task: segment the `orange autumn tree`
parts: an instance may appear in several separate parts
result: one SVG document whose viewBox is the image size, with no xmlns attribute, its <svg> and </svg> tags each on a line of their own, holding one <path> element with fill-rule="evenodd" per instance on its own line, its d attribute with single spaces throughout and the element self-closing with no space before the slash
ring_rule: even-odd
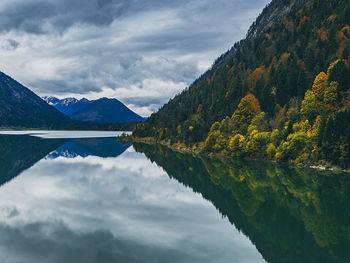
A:
<svg viewBox="0 0 350 263">
<path fill-rule="evenodd" d="M 264 65 L 262 65 L 254 70 L 248 77 L 248 82 L 249 82 L 252 89 L 256 86 L 256 83 L 266 75 L 266 69 Z"/>
</svg>

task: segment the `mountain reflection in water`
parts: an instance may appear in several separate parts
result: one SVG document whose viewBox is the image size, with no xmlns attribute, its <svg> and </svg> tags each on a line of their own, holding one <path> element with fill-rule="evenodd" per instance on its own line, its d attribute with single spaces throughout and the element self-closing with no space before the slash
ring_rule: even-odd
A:
<svg viewBox="0 0 350 263">
<path fill-rule="evenodd" d="M 224 262 L 232 261 L 245 263 L 266 261 L 270 263 L 299 262 L 350 262 L 350 174 L 321 171 L 263 162 L 227 160 L 196 156 L 173 151 L 166 147 L 136 143 L 129 149 L 130 145 L 117 142 L 115 138 L 43 139 L 26 135 L 1 135 L 0 140 L 0 240 L 0 256 L 10 262 Z M 221 220 L 220 214 L 227 219 Z"/>
<path fill-rule="evenodd" d="M 11 168 L 2 169 L 1 177 L 11 179 L 0 187 L 0 258 L 5 262 L 45 263 L 50 262 L 99 262 L 158 262 L 225 263 L 234 259 L 237 263 L 264 262 L 261 256 L 249 239 L 233 227 L 227 219 L 223 219 L 212 204 L 167 175 L 164 170 L 149 161 L 144 155 L 118 143 L 115 138 L 62 140 L 38 138 L 18 135 L 11 137 L 0 137 L 2 156 L 6 156 L 7 160 L 2 160 L 3 165 L 8 161 L 8 167 L 18 167 L 14 172 Z"/>
<path fill-rule="evenodd" d="M 67 140 L 63 139 L 45 140 L 40 138 L 24 135 L 0 135 L 0 185 L 2 185 L 15 177 L 25 170 L 29 168 L 59 146 L 67 142 Z"/>
<path fill-rule="evenodd" d="M 59 147 L 54 151 L 47 156 L 49 158 L 65 157 L 69 158 L 73 158 L 79 156 L 83 157 L 92 156 L 96 156 L 104 158 L 111 157 L 117 157 L 122 154 L 125 150 L 131 146 L 131 144 L 126 144 L 119 142 L 117 142 L 115 138 L 84 138 L 82 139 L 72 139 L 63 145 Z"/>
<path fill-rule="evenodd" d="M 52 159 L 60 157 L 73 158 L 78 156 L 85 157 L 89 156 L 108 157 L 117 157 L 123 153 L 132 144 L 125 144 L 117 142 L 115 138 L 93 138 L 71 139 L 45 139 L 33 136 L 25 135 L 0 135 L 0 185 L 4 184 L 45 157 Z"/>
</svg>

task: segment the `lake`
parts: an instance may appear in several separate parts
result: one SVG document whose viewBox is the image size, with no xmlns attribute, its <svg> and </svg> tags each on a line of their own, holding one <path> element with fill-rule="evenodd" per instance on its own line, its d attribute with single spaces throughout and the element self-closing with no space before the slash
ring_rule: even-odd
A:
<svg viewBox="0 0 350 263">
<path fill-rule="evenodd" d="M 0 132 L 0 257 L 2 262 L 66 262 L 236 262 L 240 263 L 261 262 L 350 262 L 350 175 L 346 173 L 324 171 L 263 162 L 228 160 L 194 156 L 173 151 L 163 146 L 140 144 L 124 144 L 117 141 L 113 132 L 64 132 L 29 131 L 25 132 Z"/>
</svg>

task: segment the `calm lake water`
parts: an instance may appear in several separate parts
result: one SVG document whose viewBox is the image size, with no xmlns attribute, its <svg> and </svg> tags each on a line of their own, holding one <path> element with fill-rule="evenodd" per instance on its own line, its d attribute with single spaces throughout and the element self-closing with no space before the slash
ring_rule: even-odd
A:
<svg viewBox="0 0 350 263">
<path fill-rule="evenodd" d="M 350 174 L 320 171 L 266 163 L 213 159 L 178 153 L 163 147 L 140 144 L 123 144 L 115 140 L 115 133 L 97 132 L 36 132 L 1 133 L 0 141 L 0 262 L 36 262 L 216 262 L 254 262 L 350 262 Z"/>
</svg>

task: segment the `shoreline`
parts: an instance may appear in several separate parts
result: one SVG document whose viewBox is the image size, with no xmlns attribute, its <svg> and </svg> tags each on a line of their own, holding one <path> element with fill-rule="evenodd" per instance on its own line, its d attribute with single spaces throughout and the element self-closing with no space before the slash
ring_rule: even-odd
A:
<svg viewBox="0 0 350 263">
<path fill-rule="evenodd" d="M 117 136 L 117 140 L 120 140 L 121 142 L 138 143 L 142 143 L 155 145 L 158 144 L 169 148 L 175 151 L 182 153 L 188 153 L 193 154 L 197 156 L 202 156 L 219 158 L 224 159 L 246 160 L 257 161 L 264 161 L 272 163 L 280 164 L 284 164 L 301 168 L 307 168 L 314 169 L 322 171 L 339 172 L 350 173 L 350 169 L 343 169 L 337 166 L 317 164 L 306 165 L 304 164 L 298 164 L 286 162 L 277 162 L 273 160 L 269 159 L 257 158 L 251 158 L 247 157 L 243 158 L 237 158 L 225 155 L 213 153 L 214 152 L 207 153 L 201 152 L 191 148 L 183 144 L 171 144 L 165 141 L 158 141 L 151 137 L 139 138 L 131 136 L 122 136 Z"/>
</svg>

